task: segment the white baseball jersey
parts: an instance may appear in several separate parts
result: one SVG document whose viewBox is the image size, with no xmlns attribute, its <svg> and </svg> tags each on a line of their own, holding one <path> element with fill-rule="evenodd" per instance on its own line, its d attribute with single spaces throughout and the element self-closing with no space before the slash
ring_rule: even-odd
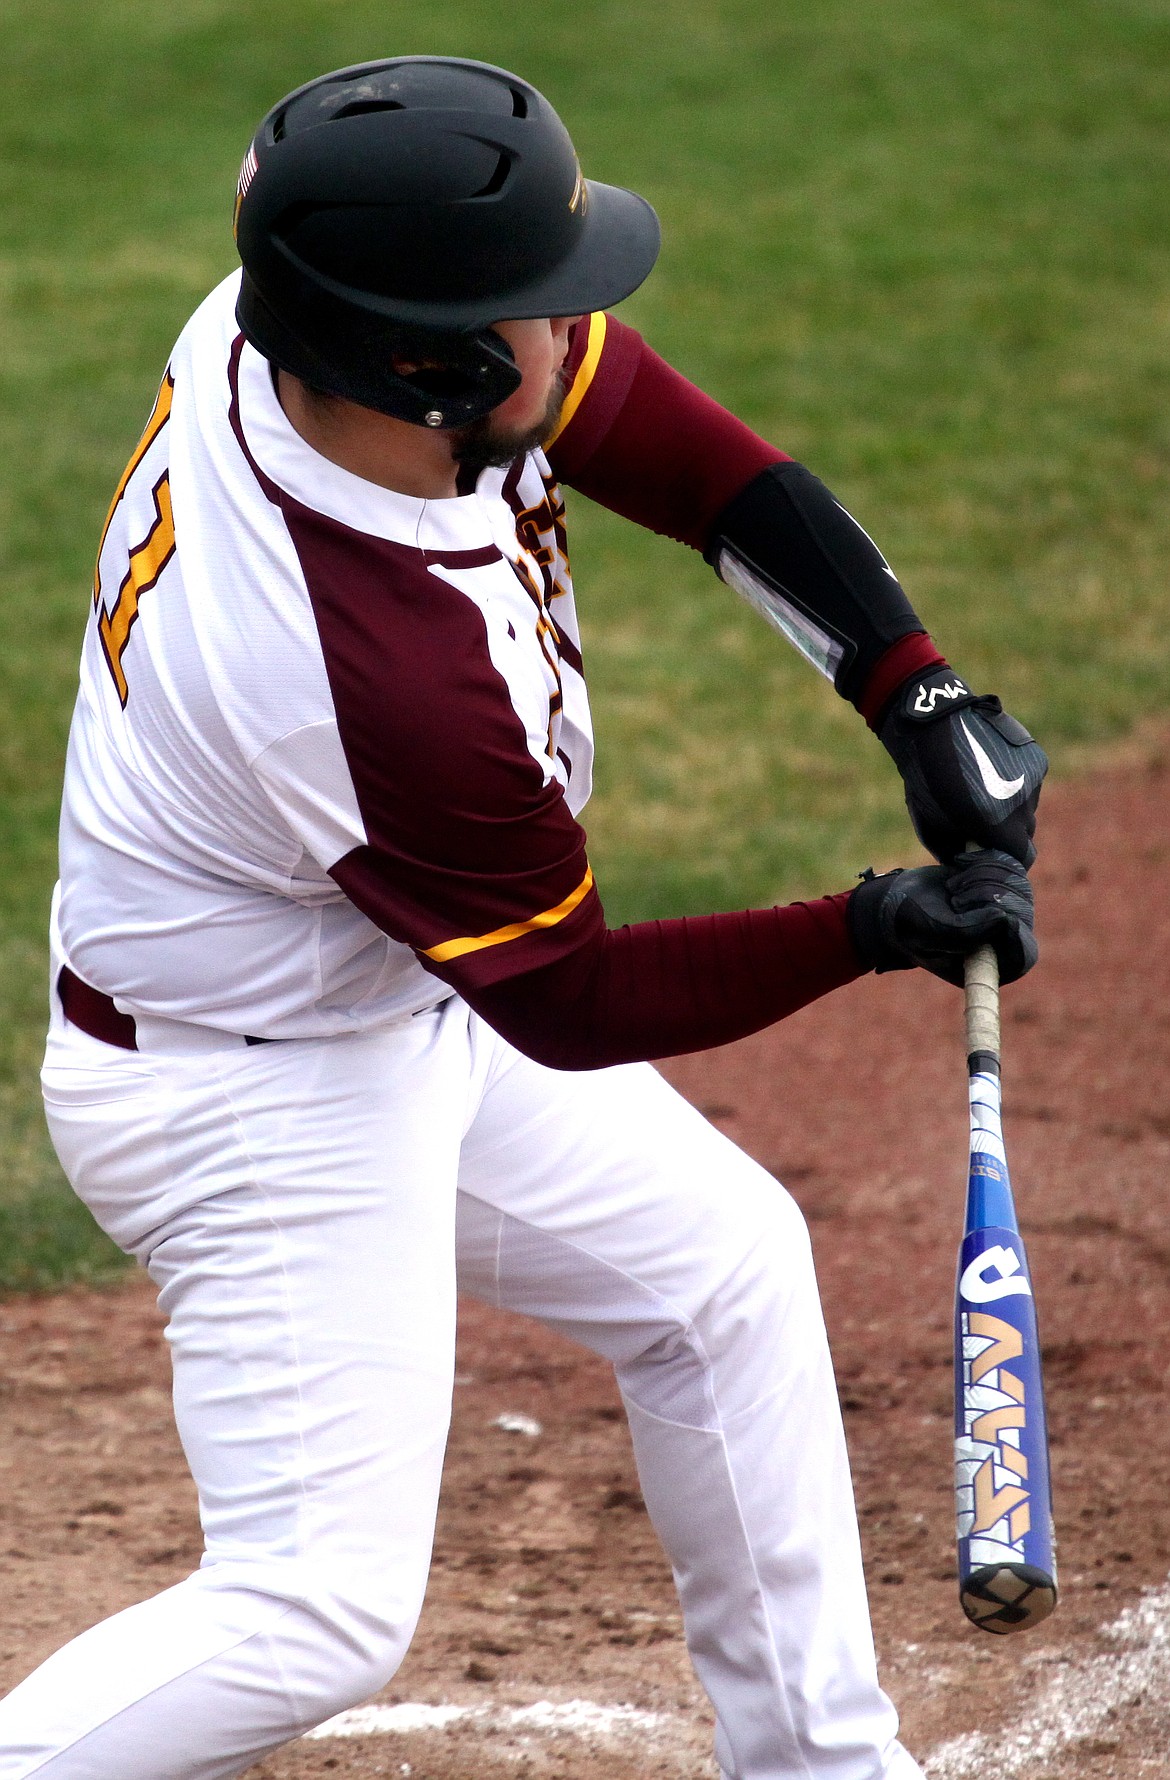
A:
<svg viewBox="0 0 1170 1780">
<path fill-rule="evenodd" d="M 633 518 L 701 546 L 717 511 L 773 451 L 658 361 L 630 329 L 597 315 L 574 332 L 561 430 L 540 453 L 479 477 L 475 494 L 427 503 L 368 484 L 315 455 L 285 420 L 266 364 L 235 327 L 233 279 L 211 296 L 184 332 L 104 530 L 66 779 L 58 940 L 82 990 L 87 983 L 136 1017 L 134 1041 L 55 1002 L 42 1080 L 51 1135 L 72 1186 L 109 1234 L 151 1270 L 168 1323 L 177 1421 L 198 1490 L 207 1550 L 194 1575 L 76 1638 L 0 1701 L 0 1780 L 229 1780 L 287 1740 L 382 1688 L 403 1658 L 423 1597 L 446 1437 L 455 1351 L 456 1284 L 587 1344 L 616 1368 L 647 1505 L 675 1570 L 689 1645 L 716 1712 L 719 1773 L 744 1780 L 921 1780 L 876 1677 L 845 1450 L 806 1231 L 778 1183 L 689 1107 L 647 1066 L 598 1068 L 610 1040 L 637 1049 L 684 1029 L 690 1044 L 749 1029 L 859 971 L 840 900 L 606 932 L 576 816 L 589 791 L 591 740 L 558 493 L 550 471 Z M 576 1074 L 532 1060 L 473 1008 L 478 987 L 577 1034 Z M 577 999 L 548 990 L 560 964 L 576 977 Z M 332 1041 L 247 1046 L 238 1035 Z"/>
<path fill-rule="evenodd" d="M 440 1001 L 451 991 L 429 968 L 482 952 L 478 980 L 489 981 L 555 958 L 587 919 L 601 919 L 576 815 L 590 792 L 592 741 L 558 488 L 541 452 L 481 475 L 474 493 L 432 502 L 380 488 L 323 459 L 296 434 L 279 405 L 269 364 L 238 333 L 233 275 L 203 303 L 179 339 L 147 428 L 116 492 L 101 545 L 66 775 L 61 832 L 60 944 L 71 969 L 126 1010 L 271 1037 L 322 1036 L 375 1025 Z"/>
</svg>

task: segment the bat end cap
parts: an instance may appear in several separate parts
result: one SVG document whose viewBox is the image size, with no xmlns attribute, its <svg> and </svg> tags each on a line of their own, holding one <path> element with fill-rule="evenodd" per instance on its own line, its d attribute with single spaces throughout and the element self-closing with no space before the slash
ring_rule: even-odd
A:
<svg viewBox="0 0 1170 1780">
<path fill-rule="evenodd" d="M 996 1635 L 1004 1635 L 1036 1626 L 1051 1614 L 1058 1599 L 1055 1579 L 1048 1571 L 1023 1563 L 985 1566 L 973 1572 L 960 1585 L 960 1603 L 968 1619 L 981 1629 Z"/>
</svg>

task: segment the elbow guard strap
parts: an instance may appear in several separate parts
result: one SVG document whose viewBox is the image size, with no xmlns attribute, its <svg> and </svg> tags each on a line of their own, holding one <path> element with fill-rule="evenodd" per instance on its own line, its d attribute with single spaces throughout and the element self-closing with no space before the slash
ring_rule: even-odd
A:
<svg viewBox="0 0 1170 1780">
<path fill-rule="evenodd" d="M 888 563 L 864 530 L 805 466 L 790 461 L 772 464 L 748 483 L 717 518 L 704 556 L 723 580 L 741 594 L 856 706 L 873 669 L 892 644 L 903 637 L 925 630 Z"/>
</svg>

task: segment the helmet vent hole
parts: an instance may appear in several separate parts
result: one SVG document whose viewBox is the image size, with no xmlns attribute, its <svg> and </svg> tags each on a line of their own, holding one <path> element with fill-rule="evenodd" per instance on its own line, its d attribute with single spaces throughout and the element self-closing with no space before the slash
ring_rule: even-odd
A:
<svg viewBox="0 0 1170 1780">
<path fill-rule="evenodd" d="M 435 401 L 466 396 L 468 389 L 468 376 L 454 367 L 431 365 L 405 373 L 400 373 L 405 381 L 423 394 L 428 400 Z"/>
<path fill-rule="evenodd" d="M 523 118 L 528 117 L 528 104 L 526 96 L 522 91 L 514 88 L 512 92 L 512 117 Z"/>
<path fill-rule="evenodd" d="M 506 152 L 501 152 L 495 170 L 486 184 L 477 192 L 472 195 L 477 198 L 494 195 L 502 189 L 506 181 L 512 165 L 512 157 Z"/>
<path fill-rule="evenodd" d="M 305 102 L 295 102 L 273 120 L 272 137 L 274 142 L 283 141 L 287 136 L 298 134 L 316 125 L 366 113 L 377 113 L 405 109 L 399 101 L 375 98 L 355 98 L 335 109 L 318 105 L 310 108 Z"/>
<path fill-rule="evenodd" d="M 342 107 L 334 114 L 334 118 L 344 118 L 368 114 L 400 110 L 405 108 L 400 102 L 392 100 L 370 99 L 368 100 L 356 100 Z"/>
</svg>

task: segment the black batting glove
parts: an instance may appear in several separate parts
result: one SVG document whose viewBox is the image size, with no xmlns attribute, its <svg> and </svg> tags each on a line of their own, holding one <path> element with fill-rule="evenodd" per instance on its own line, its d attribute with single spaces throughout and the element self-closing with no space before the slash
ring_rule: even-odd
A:
<svg viewBox="0 0 1170 1780">
<path fill-rule="evenodd" d="M 1004 851 L 1028 868 L 1037 856 L 1033 840 L 1040 787 L 1048 767 L 1047 756 L 1022 725 L 1005 713 L 997 697 L 975 695 L 948 666 L 911 677 L 900 689 L 880 727 L 879 736 L 901 772 L 911 823 L 924 846 L 944 863 L 956 859 L 970 842 Z"/>
<path fill-rule="evenodd" d="M 1025 974 L 1036 962 L 1038 950 L 1033 929 L 1033 893 L 1024 867 L 1008 853 L 989 849 L 963 855 L 953 866 L 938 865 L 864 876 L 846 908 L 852 939 L 863 962 L 878 973 L 921 966 L 952 984 L 963 984 L 965 958 L 986 943 L 996 950 L 1001 982 L 1010 983 Z"/>
</svg>

